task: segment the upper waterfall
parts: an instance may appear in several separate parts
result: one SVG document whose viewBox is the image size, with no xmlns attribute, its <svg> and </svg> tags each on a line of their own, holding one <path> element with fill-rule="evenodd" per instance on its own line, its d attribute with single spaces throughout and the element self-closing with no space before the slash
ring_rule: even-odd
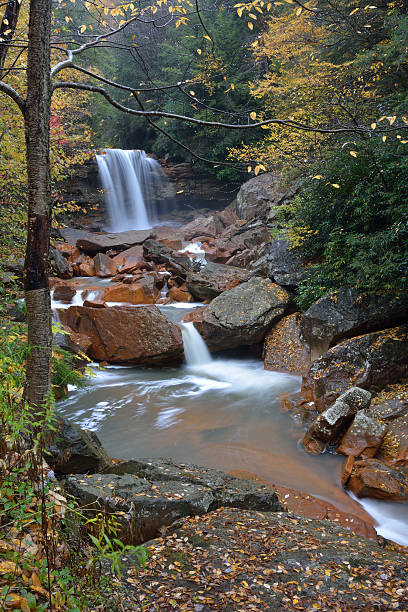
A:
<svg viewBox="0 0 408 612">
<path fill-rule="evenodd" d="M 167 180 L 163 170 L 158 162 L 147 155 L 145 151 L 137 150 L 105 149 L 104 154 L 96 156 L 109 218 L 109 230 L 115 232 L 137 229 L 146 229 L 157 223 L 157 218 L 166 199 L 168 189 Z"/>
</svg>

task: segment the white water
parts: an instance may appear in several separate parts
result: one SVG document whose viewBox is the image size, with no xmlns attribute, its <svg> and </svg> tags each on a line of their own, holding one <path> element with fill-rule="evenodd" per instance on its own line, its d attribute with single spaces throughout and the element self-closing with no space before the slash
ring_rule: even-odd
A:
<svg viewBox="0 0 408 612">
<path fill-rule="evenodd" d="M 185 358 L 187 365 L 194 366 L 205 364 L 211 362 L 211 355 L 204 341 L 192 322 L 182 323 L 182 333 Z"/>
<path fill-rule="evenodd" d="M 206 257 L 206 253 L 202 246 L 202 242 L 193 242 L 188 244 L 181 250 L 178 252 L 187 254 L 191 260 L 198 261 L 203 266 L 207 265 Z"/>
<path fill-rule="evenodd" d="M 377 533 L 383 537 L 404 546 L 408 546 L 408 504 L 395 502 L 384 501 L 368 498 L 358 499 L 354 494 L 349 493 L 350 497 L 359 503 L 369 515 L 373 517 L 377 524 L 375 528 Z"/>
<path fill-rule="evenodd" d="M 166 188 L 167 179 L 159 163 L 141 150 L 106 149 L 105 154 L 96 156 L 109 218 L 109 230 L 115 232 L 150 228 L 156 223 L 159 210 L 158 199 L 164 199 L 164 192 Z"/>
</svg>

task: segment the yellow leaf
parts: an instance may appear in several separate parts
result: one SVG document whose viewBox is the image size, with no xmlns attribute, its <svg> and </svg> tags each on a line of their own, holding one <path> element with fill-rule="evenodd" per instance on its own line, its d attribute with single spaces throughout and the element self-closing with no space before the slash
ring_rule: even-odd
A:
<svg viewBox="0 0 408 612">
<path fill-rule="evenodd" d="M 235 87 L 234 83 L 231 83 L 230 86 L 231 90 L 234 90 L 235 88 Z"/>
<path fill-rule="evenodd" d="M 331 574 L 330 570 L 327 570 L 326 568 L 325 573 L 326 576 L 330 576 Z"/>
<path fill-rule="evenodd" d="M 192 90 L 189 91 L 190 95 L 195 96 L 195 92 Z"/>
<path fill-rule="evenodd" d="M 321 175 L 316 175 L 312 178 L 315 179 L 319 180 L 323 178 L 323 176 Z"/>
<path fill-rule="evenodd" d="M 258 175 L 261 169 L 261 165 L 258 165 L 256 166 L 254 172 L 256 177 Z"/>
<path fill-rule="evenodd" d="M 387 137 L 385 136 L 387 135 L 383 135 L 382 140 L 384 142 L 385 142 Z"/>
<path fill-rule="evenodd" d="M 253 120 L 257 119 L 256 118 L 256 111 L 255 113 L 254 111 L 250 113 L 250 118 Z"/>
<path fill-rule="evenodd" d="M 198 50 L 197 48 L 197 52 L 200 56 L 202 54 L 202 50 L 199 48 Z"/>
<path fill-rule="evenodd" d="M 356 8 L 350 12 L 349 15 L 350 16 L 357 12 L 359 9 L 360 8 Z"/>
<path fill-rule="evenodd" d="M 252 22 L 248 22 L 248 24 L 247 24 L 249 29 L 252 30 L 253 30 L 253 24 Z"/>
<path fill-rule="evenodd" d="M 355 151 L 350 151 L 350 155 L 354 157 L 357 157 L 357 152 Z"/>
<path fill-rule="evenodd" d="M 396 119 L 396 116 L 393 116 L 388 118 L 389 120 L 390 125 L 393 125 Z"/>
<path fill-rule="evenodd" d="M 206 35 L 204 35 L 203 38 L 207 39 L 211 41 L 211 40 L 210 36 Z"/>
<path fill-rule="evenodd" d="M 375 130 L 373 129 L 375 129 L 377 124 L 374 122 L 371 124 L 371 129 Z"/>
<path fill-rule="evenodd" d="M 298 17 L 302 12 L 303 8 L 302 7 L 298 7 L 300 8 L 297 8 L 295 12 Z"/>
<path fill-rule="evenodd" d="M 250 173 L 251 173 L 252 169 L 252 167 L 250 166 L 247 167 L 247 172 Z"/>
<path fill-rule="evenodd" d="M 338 184 L 332 184 L 333 187 L 337 189 L 341 188 L 340 187 L 340 185 Z"/>
<path fill-rule="evenodd" d="M 87 26 L 86 25 L 82 25 L 80 28 L 80 33 L 83 33 L 86 29 Z"/>
</svg>

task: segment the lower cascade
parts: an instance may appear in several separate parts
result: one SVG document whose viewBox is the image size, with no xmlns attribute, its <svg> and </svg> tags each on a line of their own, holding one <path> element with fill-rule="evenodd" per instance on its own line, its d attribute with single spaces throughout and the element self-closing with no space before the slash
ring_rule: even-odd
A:
<svg viewBox="0 0 408 612">
<path fill-rule="evenodd" d="M 185 358 L 187 365 L 191 366 L 195 366 L 209 363 L 212 360 L 211 355 L 204 341 L 192 322 L 182 323 L 182 333 Z"/>
<path fill-rule="evenodd" d="M 169 184 L 163 170 L 159 163 L 154 159 L 148 156 L 145 151 L 136 150 L 106 149 L 104 153 L 96 156 L 109 218 L 109 231 L 116 232 L 151 228 L 157 221 L 162 208 L 168 207 Z"/>
</svg>

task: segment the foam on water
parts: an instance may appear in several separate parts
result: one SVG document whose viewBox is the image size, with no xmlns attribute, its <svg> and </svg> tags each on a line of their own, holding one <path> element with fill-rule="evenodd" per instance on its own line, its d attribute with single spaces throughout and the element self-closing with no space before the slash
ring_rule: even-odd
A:
<svg viewBox="0 0 408 612">
<path fill-rule="evenodd" d="M 368 498 L 358 499 L 354 494 L 350 492 L 350 497 L 359 503 L 369 515 L 373 517 L 377 524 L 375 527 L 377 533 L 383 537 L 404 546 L 408 546 L 408 503 L 403 503 L 384 501 Z"/>
</svg>

